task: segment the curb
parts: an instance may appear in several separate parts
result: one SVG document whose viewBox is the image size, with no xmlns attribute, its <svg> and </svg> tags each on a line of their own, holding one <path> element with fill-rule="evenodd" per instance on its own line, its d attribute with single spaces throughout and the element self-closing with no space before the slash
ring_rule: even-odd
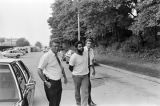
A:
<svg viewBox="0 0 160 106">
<path fill-rule="evenodd" d="M 99 64 L 99 66 L 105 67 L 109 69 L 111 69 L 115 71 L 116 71 L 127 74 L 132 75 L 139 78 L 147 80 L 153 82 L 160 84 L 160 79 L 148 76 L 136 73 L 128 71 L 124 69 L 117 68 L 110 66 L 102 64 Z"/>
</svg>

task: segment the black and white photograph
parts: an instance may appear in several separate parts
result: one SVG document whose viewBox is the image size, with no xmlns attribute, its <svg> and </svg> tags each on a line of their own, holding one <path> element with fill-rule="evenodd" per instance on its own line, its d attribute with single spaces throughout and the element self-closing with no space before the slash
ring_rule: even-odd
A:
<svg viewBox="0 0 160 106">
<path fill-rule="evenodd" d="M 160 0 L 0 0 L 0 106 L 160 106 Z"/>
</svg>

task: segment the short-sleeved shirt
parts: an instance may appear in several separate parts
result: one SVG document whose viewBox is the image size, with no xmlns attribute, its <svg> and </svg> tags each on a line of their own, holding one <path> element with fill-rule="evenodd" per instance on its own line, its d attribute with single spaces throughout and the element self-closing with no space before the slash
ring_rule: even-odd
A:
<svg viewBox="0 0 160 106">
<path fill-rule="evenodd" d="M 48 78 L 53 80 L 57 80 L 61 79 L 62 75 L 62 71 L 58 62 L 54 53 L 50 50 L 42 56 L 39 62 L 38 68 L 43 70 L 43 72 Z M 57 56 L 60 57 L 60 55 L 58 52 Z"/>
<path fill-rule="evenodd" d="M 93 65 L 94 53 L 94 51 L 91 47 L 90 49 L 90 53 L 89 51 L 90 59 L 90 65 Z M 88 49 L 86 45 L 84 48 L 84 52 L 87 56 L 87 60 L 88 58 Z"/>
<path fill-rule="evenodd" d="M 88 62 L 87 58 L 85 54 L 81 55 L 80 55 L 76 53 L 72 54 L 72 56 L 70 58 L 69 65 L 73 66 L 73 70 L 72 74 L 75 75 L 87 75 L 89 72 L 88 66 Z"/>
</svg>

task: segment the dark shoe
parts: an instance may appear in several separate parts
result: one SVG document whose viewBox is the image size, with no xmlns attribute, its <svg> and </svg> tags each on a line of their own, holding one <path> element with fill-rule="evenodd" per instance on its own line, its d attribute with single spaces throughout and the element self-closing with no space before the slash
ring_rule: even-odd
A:
<svg viewBox="0 0 160 106">
<path fill-rule="evenodd" d="M 89 103 L 89 106 L 98 106 L 92 101 L 93 102 Z"/>
<path fill-rule="evenodd" d="M 81 104 L 77 103 L 77 106 L 81 106 Z"/>
</svg>

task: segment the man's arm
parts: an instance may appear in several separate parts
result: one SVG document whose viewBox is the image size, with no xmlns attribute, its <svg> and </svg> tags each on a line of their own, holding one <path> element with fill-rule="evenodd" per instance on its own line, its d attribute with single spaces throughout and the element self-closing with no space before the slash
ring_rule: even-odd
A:
<svg viewBox="0 0 160 106">
<path fill-rule="evenodd" d="M 39 68 L 38 69 L 38 74 L 41 79 L 43 82 L 47 81 L 43 73 L 43 70 Z"/>
<path fill-rule="evenodd" d="M 93 70 L 92 76 L 93 75 L 95 75 L 96 74 L 94 64 L 95 60 L 94 62 L 94 50 L 92 49 L 91 55 L 92 59 L 91 62 L 92 60 L 91 64 L 92 62 L 91 66 Z"/>
<path fill-rule="evenodd" d="M 64 80 L 65 85 L 68 81 L 65 73 L 64 68 L 62 68 L 62 72 L 64 79 Z"/>
<path fill-rule="evenodd" d="M 43 55 L 40 60 L 39 62 L 37 71 L 39 76 L 41 79 L 47 86 L 49 89 L 51 87 L 51 83 L 48 81 L 47 80 L 43 72 L 43 71 L 45 68 L 47 64 L 48 58 L 47 59 L 46 55 Z"/>
<path fill-rule="evenodd" d="M 69 64 L 69 69 L 72 73 L 73 72 L 73 68 L 75 64 L 75 59 L 76 59 L 74 54 L 70 57 Z"/>
<path fill-rule="evenodd" d="M 91 66 L 93 70 L 92 76 L 93 75 L 95 75 L 95 68 L 93 63 Z"/>
</svg>

